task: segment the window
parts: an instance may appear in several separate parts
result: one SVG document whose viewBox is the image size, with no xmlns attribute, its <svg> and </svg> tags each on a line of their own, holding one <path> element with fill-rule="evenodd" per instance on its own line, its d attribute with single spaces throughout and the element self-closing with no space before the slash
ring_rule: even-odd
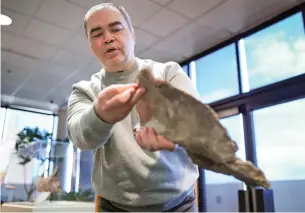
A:
<svg viewBox="0 0 305 213">
<path fill-rule="evenodd" d="M 85 176 L 79 176 L 79 190 L 82 191 L 90 189 L 90 190 L 93 188 L 91 178 L 92 178 L 91 173 L 92 171 L 94 158 L 93 151 L 89 150 L 85 150 L 80 152 L 80 164 L 79 162 L 80 172 L 82 174 L 88 174 Z"/>
<path fill-rule="evenodd" d="M 8 109 L 7 112 L 4 130 L 3 138 L 3 142 L 4 142 L 9 139 L 15 139 L 16 137 L 16 133 L 17 133 L 27 126 L 30 127 L 36 127 L 36 126 L 42 130 L 45 130 L 52 133 L 53 131 L 53 122 L 54 118 L 53 115 L 42 114 L 38 113 L 25 111 L 21 110 L 12 109 Z"/>
<path fill-rule="evenodd" d="M 243 189 L 243 183 L 235 178 L 234 177 L 221 174 L 210 171 L 205 170 L 205 174 L 206 188 L 205 187 L 206 195 L 206 201 L 207 211 L 213 211 L 238 212 L 238 197 L 237 190 Z M 235 140 L 239 147 L 239 149 L 236 154 L 236 156 L 244 160 L 245 160 L 245 150 L 243 132 L 243 126 L 242 117 L 240 114 L 229 117 L 221 119 L 220 121 L 228 131 L 229 135 Z"/>
<path fill-rule="evenodd" d="M 240 58 L 241 62 L 243 85 L 243 92 L 247 92 L 250 90 L 280 81 L 305 73 L 305 47 L 304 24 L 301 13 L 297 13 L 267 28 L 247 37 L 239 42 Z"/>
<path fill-rule="evenodd" d="M 305 181 L 305 117 L 305 98 L 257 110 L 253 111 L 254 131 L 256 147 L 256 151 L 258 167 L 262 169 L 265 173 L 266 177 L 270 180 L 272 189 L 274 190 L 274 199 L 276 211 L 304 211 L 305 209 L 304 197 Z"/>
<path fill-rule="evenodd" d="M 30 127 L 36 127 L 36 126 L 42 130 L 45 130 L 51 133 L 53 132 L 53 123 L 54 117 L 53 115 L 49 115 L 26 111 L 13 109 L 7 109 L 6 118 L 5 118 L 1 148 L 4 155 L 1 156 L 1 162 L 0 169 L 5 168 L 9 165 L 8 173 L 6 178 L 6 182 L 13 183 L 24 183 L 23 172 L 23 167 L 17 163 L 19 162 L 17 155 L 16 157 L 14 154 L 12 158 L 12 153 L 14 149 L 16 138 L 17 140 L 17 133 L 27 126 Z M 27 172 L 27 178 L 31 183 L 32 176 L 35 171 L 35 165 L 39 163 L 34 160 L 32 165 L 26 165 L 29 170 L 33 169 L 33 173 L 31 172 Z"/>
<path fill-rule="evenodd" d="M 201 100 L 206 103 L 209 103 L 235 95 L 239 93 L 238 75 L 237 68 L 237 64 L 235 46 L 233 43 L 217 51 L 203 57 L 195 61 L 195 72 L 193 70 L 192 73 L 195 73 L 195 80 L 197 89 L 201 97 Z M 194 76 L 190 75 L 193 79 Z"/>
<path fill-rule="evenodd" d="M 275 211 L 290 212 L 296 212 L 305 211 L 304 193 L 305 183 L 305 98 L 300 99 L 297 89 L 300 84 L 290 85 L 291 99 L 288 103 L 287 96 L 276 96 L 281 90 L 277 88 L 264 92 L 267 88 L 261 88 L 291 78 L 296 78 L 305 75 L 305 45 L 304 10 L 277 22 L 272 25 L 241 39 L 235 38 L 234 43 L 207 55 L 190 63 L 190 76 L 195 84 L 203 102 L 210 103 L 236 95 L 236 99 L 212 104 L 217 109 L 237 108 L 242 111 L 251 110 L 250 114 L 246 112 L 243 116 L 253 122 L 251 125 L 243 125 L 243 120 L 240 114 L 220 119 L 228 131 L 232 138 L 236 140 L 240 148 L 236 155 L 245 161 L 246 152 L 244 144 L 244 132 L 252 133 L 255 150 L 255 156 L 257 160 L 257 167 L 263 171 L 270 182 L 274 195 Z M 244 183 L 233 177 L 204 170 L 203 180 L 205 196 L 205 211 L 223 211 L 238 212 L 238 190 L 246 189 Z M 260 87 L 262 93 L 242 94 Z M 238 78 L 238 67 L 241 72 L 241 83 Z M 238 49 L 238 60 L 236 60 L 236 42 Z M 281 100 L 281 104 L 274 103 Z M 243 131 L 243 127 L 250 128 Z M 259 96 L 266 100 L 261 101 Z M 245 202 L 240 205 L 247 205 Z"/>
<path fill-rule="evenodd" d="M 189 75 L 188 70 L 188 65 L 184 65 L 183 67 L 182 65 L 182 68 L 187 75 Z"/>
</svg>

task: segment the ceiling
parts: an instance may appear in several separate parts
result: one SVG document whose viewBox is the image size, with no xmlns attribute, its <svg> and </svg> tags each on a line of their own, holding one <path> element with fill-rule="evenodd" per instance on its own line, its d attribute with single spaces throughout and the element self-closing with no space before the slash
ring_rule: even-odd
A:
<svg viewBox="0 0 305 213">
<path fill-rule="evenodd" d="M 104 1 L 98 0 L 2 0 L 1 6 L 2 13 L 12 18 L 12 26 L 1 26 L 1 88 L 2 102 L 34 107 L 56 111 L 60 107 L 64 107 L 71 90 L 72 84 L 82 80 L 89 80 L 92 74 L 99 71 L 100 66 L 91 53 L 82 28 L 84 15 L 90 7 Z M 109 1 L 124 6 L 130 15 L 136 32 L 136 55 L 141 58 L 149 58 L 164 62 L 170 60 L 180 62 L 240 33 L 301 3 L 299 0 L 113 0 Z"/>
</svg>

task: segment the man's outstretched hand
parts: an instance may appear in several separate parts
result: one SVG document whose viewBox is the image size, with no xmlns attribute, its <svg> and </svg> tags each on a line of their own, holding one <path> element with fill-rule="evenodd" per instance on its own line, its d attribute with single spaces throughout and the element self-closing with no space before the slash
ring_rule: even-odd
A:
<svg viewBox="0 0 305 213">
<path fill-rule="evenodd" d="M 156 135 L 154 129 L 146 127 L 144 127 L 142 128 L 137 130 L 136 133 L 136 138 L 137 142 L 141 148 L 147 150 L 152 151 L 165 150 L 174 151 L 175 147 L 175 144 L 170 141 L 166 139 L 162 136 L 160 135 Z"/>
<path fill-rule="evenodd" d="M 111 124 L 115 123 L 125 118 L 138 101 L 146 92 L 144 88 L 139 88 L 137 84 L 120 84 L 116 85 L 112 85 L 101 91 L 98 96 L 95 102 L 95 110 L 98 116 L 104 121 Z"/>
</svg>

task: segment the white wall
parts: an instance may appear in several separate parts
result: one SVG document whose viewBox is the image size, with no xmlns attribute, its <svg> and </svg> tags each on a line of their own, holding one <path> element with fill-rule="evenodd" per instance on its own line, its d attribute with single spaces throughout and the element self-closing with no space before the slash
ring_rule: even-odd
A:
<svg viewBox="0 0 305 213">
<path fill-rule="evenodd" d="M 67 126 L 66 128 L 67 120 L 67 109 L 60 109 L 58 113 L 58 117 L 57 132 L 57 137 L 55 138 L 58 138 L 62 140 L 63 140 L 68 136 L 67 131 Z"/>
</svg>

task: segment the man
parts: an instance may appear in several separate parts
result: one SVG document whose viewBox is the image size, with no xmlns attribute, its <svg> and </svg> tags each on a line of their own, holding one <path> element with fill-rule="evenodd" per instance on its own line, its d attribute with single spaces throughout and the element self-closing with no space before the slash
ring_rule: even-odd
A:
<svg viewBox="0 0 305 213">
<path fill-rule="evenodd" d="M 68 134 L 74 145 L 82 150 L 94 150 L 94 162 L 92 176 L 93 187 L 100 197 L 101 211 L 197 211 L 195 200 L 194 184 L 198 177 L 198 168 L 192 162 L 183 148 L 175 146 L 171 141 L 167 141 L 164 137 L 155 134 L 153 129 L 145 128 L 139 130 L 138 116 L 134 106 L 146 92 L 143 88 L 139 88 L 135 83 L 138 71 L 148 65 L 157 77 L 167 80 L 172 84 L 194 96 L 199 97 L 190 80 L 178 64 L 174 62 L 160 63 L 150 60 L 143 60 L 136 57 L 134 51 L 136 36 L 129 17 L 124 8 L 110 3 L 103 3 L 90 9 L 85 16 L 85 32 L 92 51 L 103 67 L 99 72 L 93 75 L 90 81 L 82 81 L 74 85 L 68 104 Z"/>
</svg>

